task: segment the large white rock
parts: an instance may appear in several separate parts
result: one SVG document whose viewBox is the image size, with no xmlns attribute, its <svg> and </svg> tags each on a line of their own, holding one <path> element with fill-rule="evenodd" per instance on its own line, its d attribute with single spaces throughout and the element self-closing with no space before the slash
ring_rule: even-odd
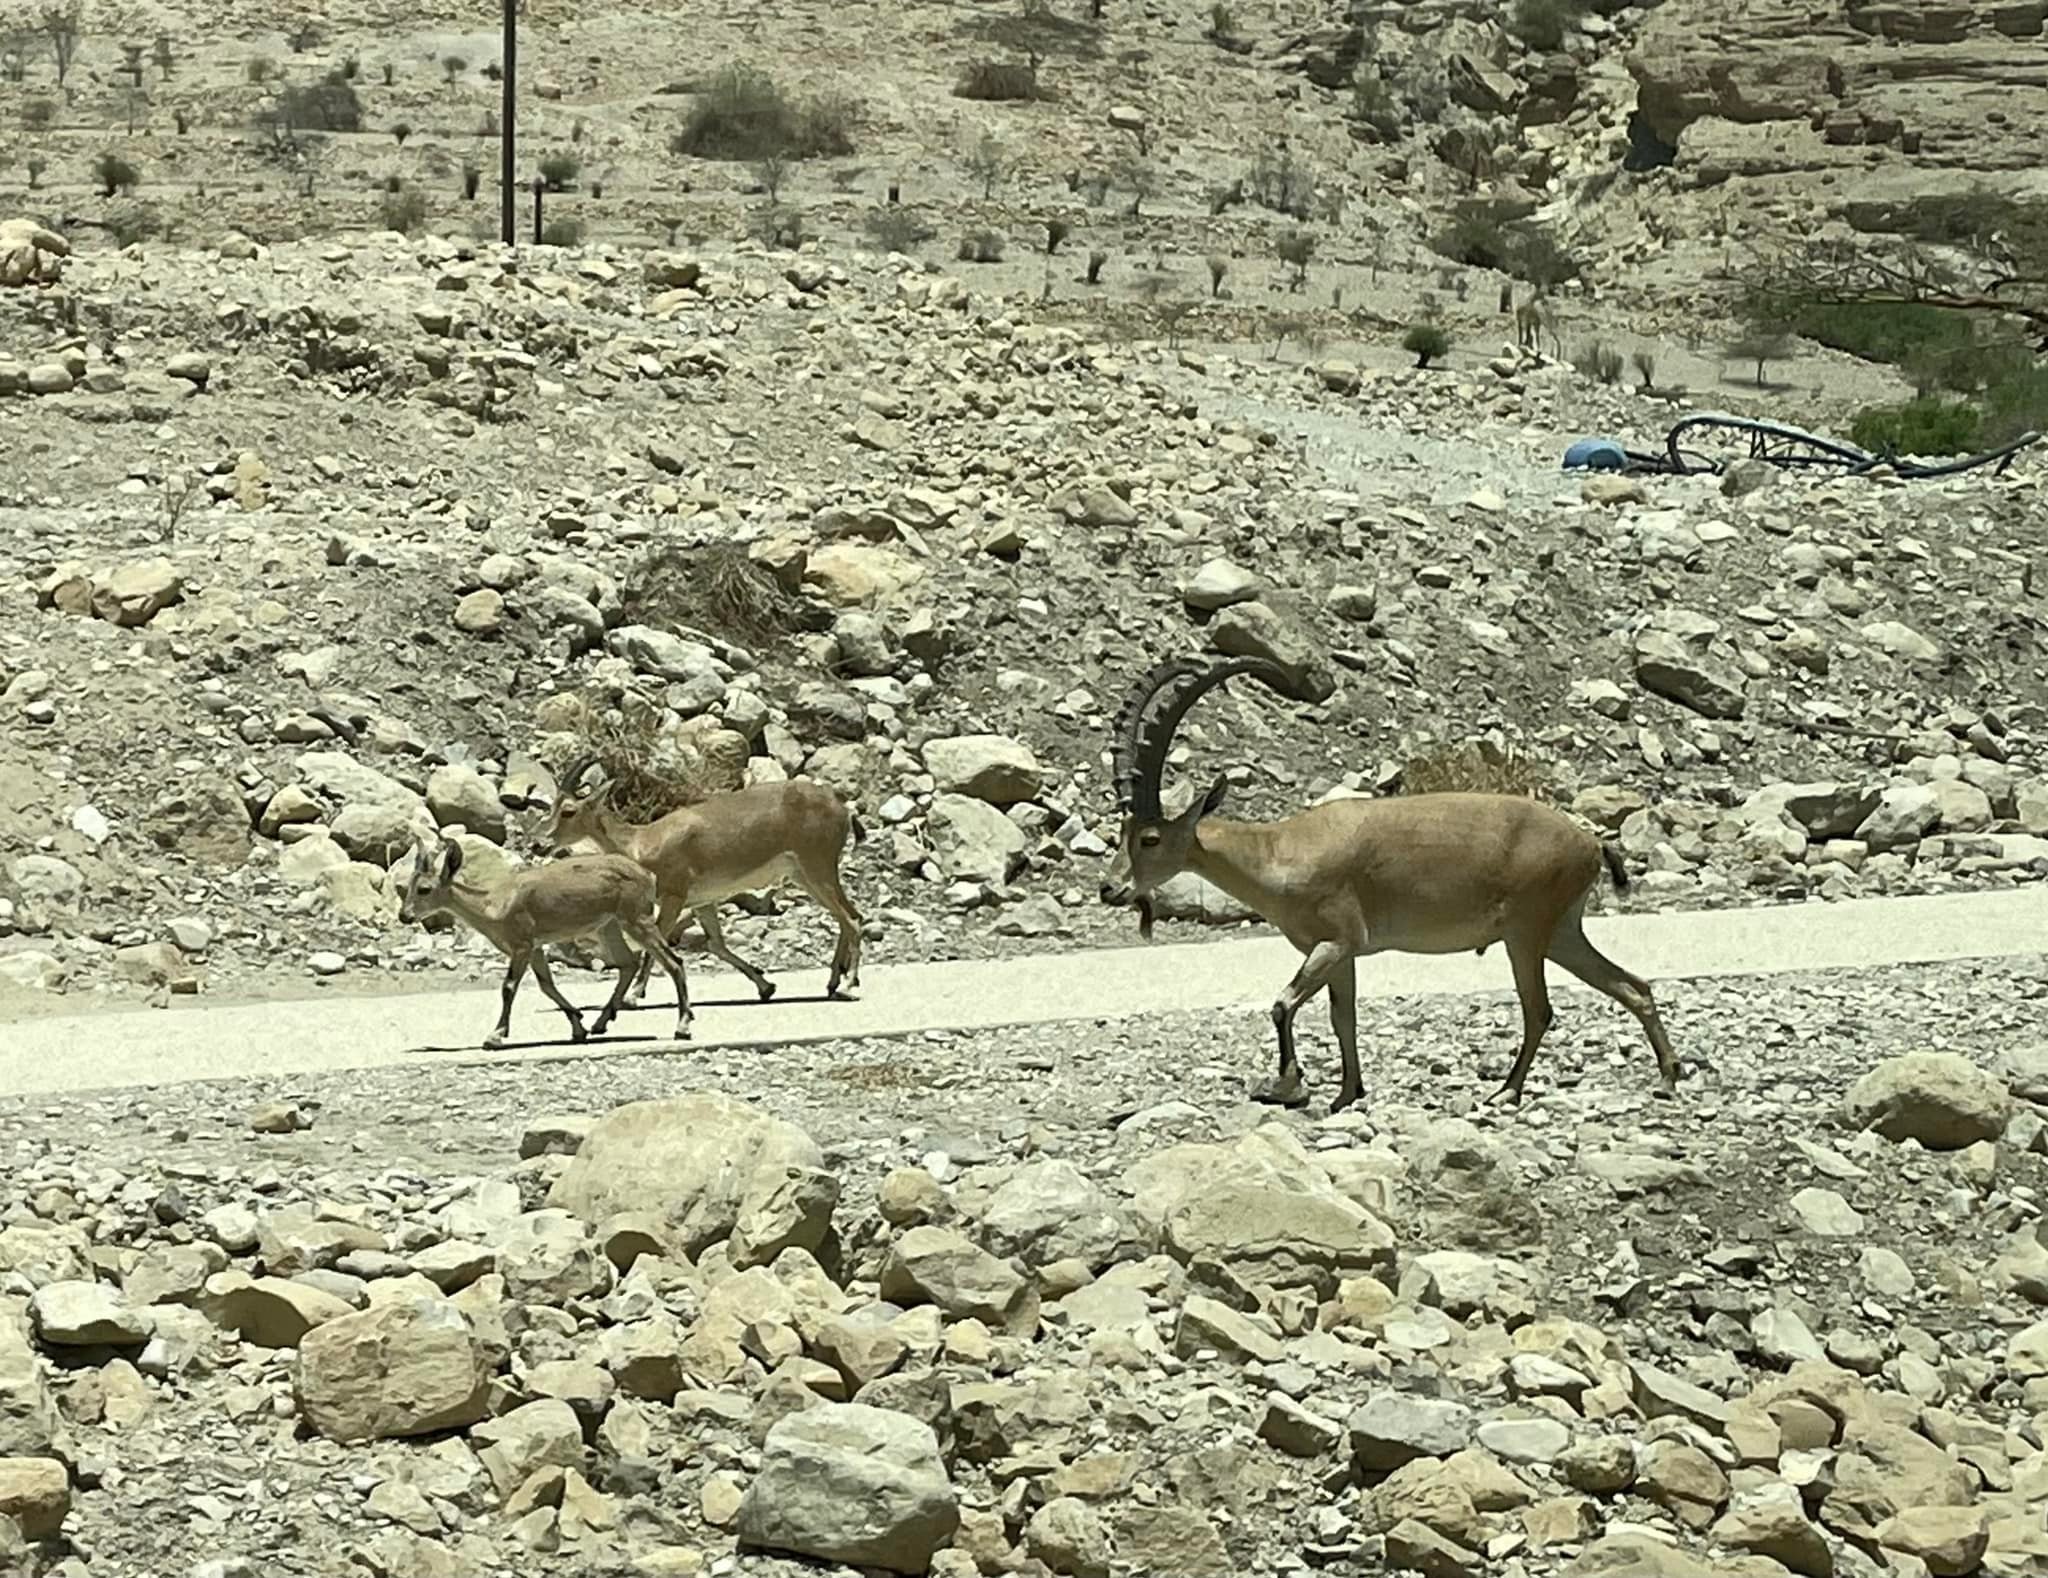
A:
<svg viewBox="0 0 2048 1578">
<path fill-rule="evenodd" d="M 444 1300 L 423 1298 L 386 1305 L 327 1321 L 305 1333 L 299 1348 L 294 1380 L 300 1406 L 307 1420 L 324 1436 L 344 1442 L 423 1435 L 470 1425 L 485 1417 L 488 1405 L 488 1366 L 478 1338 L 460 1309 Z"/>
<path fill-rule="evenodd" d="M 939 793 L 963 795 L 1000 807 L 1034 799 L 1041 789 L 1045 772 L 1028 745 L 999 734 L 977 734 L 930 740 L 923 746 L 923 760 Z"/>
<path fill-rule="evenodd" d="M 738 1517 L 738 1540 L 744 1548 L 785 1552 L 832 1562 L 908 1574 L 925 1574 L 934 1553 L 952 1537 L 959 1524 L 958 1504 L 930 1425 L 902 1413 L 855 1404 L 830 1404 L 788 1416 L 774 1426 L 763 1445 L 761 1467 L 742 1501 Z"/>
<path fill-rule="evenodd" d="M 817 1249 L 825 1239 L 838 1198 L 838 1180 L 825 1170 L 823 1154 L 808 1134 L 733 1098 L 710 1092 L 622 1105 L 597 1122 L 549 1192 L 548 1204 L 566 1209 L 594 1227 L 619 1212 L 646 1212 L 662 1221 L 672 1242 L 692 1256 L 727 1240 L 735 1266 L 767 1264 L 785 1248 Z"/>
<path fill-rule="evenodd" d="M 2012 1112 L 2011 1095 L 2002 1080 L 1956 1053 L 1916 1052 L 1887 1059 L 1855 1082 L 1845 1096 L 1844 1111 L 1851 1122 L 1897 1141 L 1912 1139 L 1932 1150 L 1954 1150 L 2001 1135 Z"/>
</svg>

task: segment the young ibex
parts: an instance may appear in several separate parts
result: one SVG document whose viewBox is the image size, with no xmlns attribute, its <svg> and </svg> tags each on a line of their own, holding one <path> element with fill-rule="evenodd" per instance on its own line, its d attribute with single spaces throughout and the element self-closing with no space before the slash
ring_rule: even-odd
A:
<svg viewBox="0 0 2048 1578">
<path fill-rule="evenodd" d="M 850 833 L 857 844 L 865 835 L 847 804 L 831 789 L 803 778 L 716 794 L 677 809 L 649 824 L 626 823 L 611 807 L 606 787 L 583 788 L 595 760 L 583 757 L 561 775 L 559 795 L 544 835 L 554 848 L 586 841 L 609 853 L 626 856 L 653 874 L 659 895 L 659 922 L 663 936 L 677 941 L 682 913 L 689 911 L 703 928 L 708 950 L 747 977 L 764 1003 L 775 994 L 775 982 L 727 947 L 715 906 L 740 894 L 756 892 L 786 877 L 792 878 L 833 916 L 839 929 L 827 987 L 830 997 L 858 984 L 863 921 L 842 887 L 839 865 Z M 645 960 L 627 1002 L 639 1002 L 651 967 Z"/>
<path fill-rule="evenodd" d="M 1384 951 L 1443 954 L 1505 943 L 1523 1016 L 1522 1046 L 1499 1094 L 1517 1102 L 1537 1048 L 1552 1019 L 1545 978 L 1546 958 L 1630 1009 L 1648 1033 L 1666 1094 L 1673 1092 L 1679 1069 L 1647 984 L 1597 952 L 1582 931 L 1582 912 L 1605 859 L 1618 888 L 1627 885 L 1620 855 L 1562 813 L 1522 796 L 1466 793 L 1332 800 L 1271 823 L 1245 823 L 1216 817 L 1227 787 L 1221 778 L 1185 813 L 1169 819 L 1161 807 L 1161 779 L 1177 724 L 1200 695 L 1236 674 L 1252 674 L 1283 694 L 1294 694 L 1286 673 L 1264 659 L 1244 658 L 1208 665 L 1187 659 L 1158 665 L 1135 685 L 1117 719 L 1112 743 L 1117 794 L 1124 817 L 1120 845 L 1101 895 L 1109 904 L 1137 904 L 1142 934 L 1150 938 L 1153 890 L 1180 871 L 1193 871 L 1261 915 L 1307 957 L 1271 1011 L 1279 1044 L 1279 1073 L 1253 1093 L 1260 1101 L 1297 1107 L 1308 1101 L 1292 1037 L 1295 1013 L 1326 987 L 1344 1072 L 1333 1110 L 1344 1109 L 1363 1095 L 1356 1043 L 1355 959 Z"/>
<path fill-rule="evenodd" d="M 569 858 L 515 872 L 493 886 L 461 881 L 462 846 L 444 836 L 438 849 L 416 844 L 413 871 L 402 901 L 401 918 L 409 925 L 436 913 L 450 912 L 508 956 L 499 1021 L 482 1046 L 492 1050 L 506 1043 L 517 988 L 530 967 L 544 993 L 569 1017 L 572 1041 L 583 1042 L 590 1033 L 602 1035 L 618 1014 L 640 959 L 627 943 L 637 944 L 646 958 L 659 960 L 677 984 L 680 1008 L 674 1039 L 688 1040 L 690 1019 L 681 965 L 656 922 L 656 885 L 651 875 L 628 859 L 609 854 Z M 589 1033 L 578 1010 L 556 987 L 544 954 L 545 944 L 597 936 L 618 974 L 617 984 Z"/>
</svg>

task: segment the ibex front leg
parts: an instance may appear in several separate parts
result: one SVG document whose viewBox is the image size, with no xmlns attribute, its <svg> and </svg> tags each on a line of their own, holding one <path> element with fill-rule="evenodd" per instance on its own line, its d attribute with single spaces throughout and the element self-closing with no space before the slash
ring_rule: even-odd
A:
<svg viewBox="0 0 2048 1578">
<path fill-rule="evenodd" d="M 1340 966 L 1349 967 L 1352 956 L 1349 950 L 1334 941 L 1323 941 L 1312 946 L 1305 961 L 1273 1006 L 1272 1017 L 1278 1043 L 1279 1066 L 1275 1078 L 1253 1089 L 1252 1099 L 1261 1103 L 1291 1107 L 1305 1106 L 1309 1100 L 1295 1049 L 1293 1021 L 1301 1006 L 1327 985 Z M 1347 1086 L 1354 1069 L 1347 1067 Z"/>
<path fill-rule="evenodd" d="M 496 1026 L 483 1043 L 485 1049 L 499 1049 L 508 1041 L 512 1011 L 518 988 L 529 965 L 530 951 L 519 951 L 509 955 L 506 973 L 501 986 L 501 1013 Z"/>
</svg>

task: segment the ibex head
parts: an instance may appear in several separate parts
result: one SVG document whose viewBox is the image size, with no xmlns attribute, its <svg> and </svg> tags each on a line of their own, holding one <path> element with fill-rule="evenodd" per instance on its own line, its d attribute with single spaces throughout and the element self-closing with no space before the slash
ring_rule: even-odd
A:
<svg viewBox="0 0 2048 1578">
<path fill-rule="evenodd" d="M 449 908 L 450 892 L 459 874 L 463 859 L 462 847 L 454 840 L 442 835 L 437 847 L 420 838 L 415 844 L 413 869 L 401 901 L 401 921 L 410 925 Z"/>
<path fill-rule="evenodd" d="M 594 756 L 586 755 L 571 762 L 559 777 L 557 794 L 542 836 L 547 848 L 560 851 L 593 834 L 604 803 L 607 786 L 601 782 L 593 785 L 586 782 L 599 764 Z"/>
<path fill-rule="evenodd" d="M 1150 938 L 1154 918 L 1150 895 L 1159 886 L 1188 867 L 1197 825 L 1220 808 L 1227 793 L 1227 781 L 1219 776 L 1204 794 L 1177 817 L 1165 816 L 1161 793 L 1164 768 L 1179 722 L 1202 694 L 1236 675 L 1250 673 L 1283 694 L 1293 695 L 1296 687 L 1284 670 L 1269 660 L 1245 657 L 1207 665 L 1188 658 L 1160 664 L 1142 677 L 1129 692 L 1112 728 L 1113 775 L 1123 821 L 1117 850 L 1099 892 L 1104 903 L 1120 906 L 1136 903 L 1142 936 Z"/>
</svg>

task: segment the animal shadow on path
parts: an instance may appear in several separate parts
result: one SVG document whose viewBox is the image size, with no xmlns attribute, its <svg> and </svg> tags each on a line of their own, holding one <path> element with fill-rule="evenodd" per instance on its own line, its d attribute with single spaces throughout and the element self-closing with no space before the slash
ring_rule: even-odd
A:
<svg viewBox="0 0 2048 1578">
<path fill-rule="evenodd" d="M 484 1052 L 493 1054 L 558 1047 L 626 1046 L 639 1043 L 671 1045 L 665 1038 L 645 1034 L 623 1035 L 608 1031 L 601 1035 L 588 1035 L 579 1041 L 566 1033 L 556 1036 L 506 1041 L 496 1048 L 485 1049 L 480 1041 L 458 1045 L 423 1044 L 403 1049 L 405 1055 L 462 1054 Z"/>
</svg>

